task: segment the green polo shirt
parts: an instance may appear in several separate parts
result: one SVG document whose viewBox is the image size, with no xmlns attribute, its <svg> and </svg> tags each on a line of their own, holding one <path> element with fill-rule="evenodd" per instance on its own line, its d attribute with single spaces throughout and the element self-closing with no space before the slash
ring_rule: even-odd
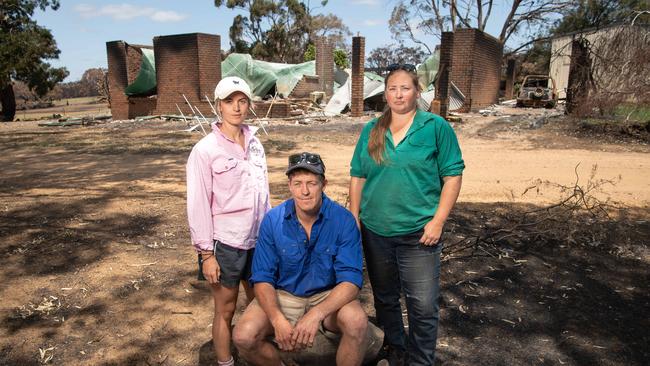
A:
<svg viewBox="0 0 650 366">
<path fill-rule="evenodd" d="M 394 146 L 391 131 L 387 130 L 385 138 L 385 161 L 379 166 L 368 154 L 368 142 L 371 130 L 377 122 L 377 118 L 370 121 L 364 128 L 358 140 L 351 163 L 350 176 L 366 179 L 363 189 L 360 210 L 360 218 L 364 225 L 374 233 L 384 236 L 395 236 L 408 234 L 420 230 L 432 219 L 438 207 L 442 186 L 442 177 L 462 175 L 464 164 L 457 139 L 453 129 L 441 116 L 418 110 L 406 135 L 398 145 Z"/>
</svg>

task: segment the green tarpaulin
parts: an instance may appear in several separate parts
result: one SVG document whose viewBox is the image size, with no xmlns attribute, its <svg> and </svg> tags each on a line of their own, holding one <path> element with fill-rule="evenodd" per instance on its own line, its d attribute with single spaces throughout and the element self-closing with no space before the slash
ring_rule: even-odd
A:
<svg viewBox="0 0 650 366">
<path fill-rule="evenodd" d="M 253 60 L 251 55 L 232 53 L 221 63 L 222 77 L 237 76 L 247 81 L 251 87 L 254 95 L 263 97 L 271 91 L 274 85 L 279 96 L 287 97 L 304 75 L 315 75 L 315 60 L 298 64 L 284 64 Z M 148 93 L 156 88 L 156 77 L 155 62 L 153 50 L 147 49 L 141 49 L 143 53 L 140 71 L 134 82 L 125 89 L 125 95 L 139 95 Z"/>
<path fill-rule="evenodd" d="M 420 84 L 424 92 L 433 89 L 433 83 L 436 79 L 439 67 L 440 57 L 439 58 L 440 53 L 437 49 L 433 54 L 426 59 L 423 63 L 418 65 L 417 69 L 417 73 Z"/>
<path fill-rule="evenodd" d="M 157 84 L 156 77 L 155 61 L 154 56 L 154 51 L 150 49 L 141 48 L 142 56 L 141 66 L 138 75 L 132 84 L 128 85 L 125 90 L 125 94 L 130 96 L 133 95 L 139 95 L 148 93 L 154 90 Z"/>
<path fill-rule="evenodd" d="M 222 77 L 237 76 L 245 80 L 251 87 L 254 95 L 263 97 L 270 92 L 275 84 L 278 95 L 286 98 L 304 75 L 316 75 L 315 70 L 315 61 L 311 61 L 298 64 L 288 64 L 276 63 L 254 60 L 249 54 L 244 54 L 232 53 L 222 63 Z"/>
<path fill-rule="evenodd" d="M 315 76 L 315 60 L 298 64 L 289 64 L 275 63 L 255 60 L 248 54 L 232 53 L 221 64 L 222 77 L 237 76 L 247 81 L 251 87 L 254 95 L 262 97 L 270 93 L 274 85 L 279 96 L 288 97 L 291 92 L 304 75 Z M 156 89 L 156 75 L 154 55 L 153 49 L 141 49 L 143 56 L 140 71 L 134 82 L 125 89 L 125 95 L 139 95 L 148 93 Z M 424 91 L 431 90 L 438 70 L 439 60 L 439 52 L 436 52 L 418 66 L 417 73 Z M 365 76 L 371 80 L 383 82 L 383 77 L 366 71 Z M 338 89 L 339 85 L 335 83 L 334 88 Z"/>
</svg>

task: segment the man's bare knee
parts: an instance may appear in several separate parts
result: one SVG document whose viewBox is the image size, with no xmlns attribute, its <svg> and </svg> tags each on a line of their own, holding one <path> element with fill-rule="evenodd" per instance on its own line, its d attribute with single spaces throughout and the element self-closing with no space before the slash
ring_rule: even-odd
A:
<svg viewBox="0 0 650 366">
<path fill-rule="evenodd" d="M 232 335 L 235 346 L 241 351 L 247 352 L 256 349 L 261 346 L 264 339 L 268 334 L 272 333 L 272 328 L 268 322 L 266 315 L 259 305 L 253 303 L 249 305 L 245 312 L 234 327 Z"/>
<path fill-rule="evenodd" d="M 342 334 L 352 337 L 362 339 L 366 336 L 368 321 L 367 315 L 358 303 L 353 302 L 342 307 L 339 311 L 337 317 L 337 322 Z"/>
<path fill-rule="evenodd" d="M 243 322 L 239 321 L 236 325 L 233 330 L 232 339 L 233 337 L 233 342 L 238 349 L 243 350 L 250 350 L 255 348 L 263 338 L 260 333 L 260 329 L 250 322 Z"/>
</svg>

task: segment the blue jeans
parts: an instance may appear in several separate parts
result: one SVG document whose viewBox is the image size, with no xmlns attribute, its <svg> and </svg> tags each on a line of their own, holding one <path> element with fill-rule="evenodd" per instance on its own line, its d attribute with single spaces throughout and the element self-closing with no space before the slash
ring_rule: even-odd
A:
<svg viewBox="0 0 650 366">
<path fill-rule="evenodd" d="M 368 273 L 373 292 L 374 302 L 378 322 L 385 332 L 385 344 L 408 351 L 408 365 L 433 365 L 435 360 L 435 352 L 439 314 L 439 288 L 441 243 L 434 246 L 424 246 L 418 242 L 424 230 L 402 236 L 384 237 L 370 231 L 362 226 L 362 240 Z M 399 299 L 401 290 L 405 296 L 409 327 L 408 338 L 405 332 Z"/>
</svg>

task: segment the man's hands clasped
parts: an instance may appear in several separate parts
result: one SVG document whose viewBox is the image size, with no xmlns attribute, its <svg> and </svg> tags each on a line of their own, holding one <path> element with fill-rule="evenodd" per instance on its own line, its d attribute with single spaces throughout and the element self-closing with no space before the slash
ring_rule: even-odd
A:
<svg viewBox="0 0 650 366">
<path fill-rule="evenodd" d="M 275 339 L 281 351 L 294 351 L 294 345 L 292 342 L 292 335 L 294 328 L 288 320 L 283 316 L 277 318 L 277 320 L 272 322 L 273 327 L 275 331 Z"/>
<path fill-rule="evenodd" d="M 275 339 L 281 351 L 292 351 L 296 352 L 312 346 L 320 325 L 323 320 L 323 316 L 316 308 L 312 308 L 299 319 L 293 327 L 288 320 L 283 317 L 279 320 L 271 323 L 275 330 Z"/>
<path fill-rule="evenodd" d="M 303 349 L 306 347 L 312 347 L 315 337 L 320 325 L 324 318 L 317 308 L 312 308 L 297 321 L 292 334 L 292 343 L 297 350 Z"/>
</svg>

